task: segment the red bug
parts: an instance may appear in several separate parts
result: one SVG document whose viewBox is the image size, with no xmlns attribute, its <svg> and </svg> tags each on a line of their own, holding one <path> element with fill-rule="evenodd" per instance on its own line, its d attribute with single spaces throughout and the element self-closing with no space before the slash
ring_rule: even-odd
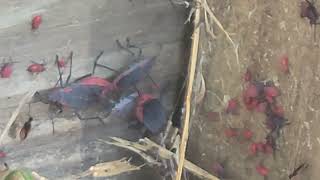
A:
<svg viewBox="0 0 320 180">
<path fill-rule="evenodd" d="M 236 114 L 238 113 L 239 108 L 239 104 L 237 100 L 235 99 L 230 99 L 228 102 L 228 104 L 226 110 L 227 113 Z"/>
<path fill-rule="evenodd" d="M 13 67 L 12 69 L 13 64 L 11 63 L 4 63 L 1 68 L 0 72 L 1 76 L 1 78 L 9 78 L 11 75 L 13 71 Z"/>
<path fill-rule="evenodd" d="M 252 138 L 253 134 L 253 132 L 251 130 L 247 129 L 245 129 L 242 134 L 245 139 L 250 140 Z"/>
<path fill-rule="evenodd" d="M 250 154 L 255 155 L 256 155 L 258 151 L 256 143 L 251 143 L 249 147 L 249 150 Z"/>
<path fill-rule="evenodd" d="M 249 149 L 250 153 L 253 155 L 255 155 L 259 152 L 263 152 L 263 148 L 265 146 L 263 146 L 264 144 L 260 142 L 254 142 L 250 144 Z"/>
<path fill-rule="evenodd" d="M 268 154 L 272 154 L 273 153 L 273 149 L 272 145 L 267 142 L 263 144 L 263 153 Z"/>
<path fill-rule="evenodd" d="M 256 166 L 256 171 L 262 176 L 267 176 L 269 173 L 269 169 L 263 165 L 261 164 L 260 164 Z"/>
<path fill-rule="evenodd" d="M 56 63 L 57 63 L 57 64 L 60 68 L 64 68 L 66 65 L 66 60 L 65 62 L 64 58 L 59 59 Z"/>
<path fill-rule="evenodd" d="M 279 116 L 283 117 L 284 115 L 284 108 L 282 106 L 278 105 L 274 105 L 273 107 L 272 105 L 272 112 Z"/>
<path fill-rule="evenodd" d="M 244 94 L 243 99 L 244 103 L 248 111 L 249 109 L 250 111 L 256 108 L 258 104 L 258 100 L 254 98 L 248 97 L 247 98 Z"/>
<path fill-rule="evenodd" d="M 5 62 L 5 61 L 3 62 L 0 68 L 0 74 L 1 78 L 8 78 L 12 75 L 13 69 L 13 64 L 17 62 L 13 62 L 10 57 L 9 62 Z"/>
<path fill-rule="evenodd" d="M 237 137 L 238 135 L 238 131 L 234 128 L 228 128 L 224 130 L 224 132 L 225 136 L 229 138 L 232 137 Z"/>
<path fill-rule="evenodd" d="M 35 16 L 34 16 L 32 20 L 32 24 L 31 22 L 32 28 L 33 30 L 38 29 L 40 25 L 42 22 L 42 17 L 39 15 Z"/>
<path fill-rule="evenodd" d="M 262 102 L 258 104 L 255 108 L 256 111 L 259 112 L 264 113 L 265 112 L 267 107 L 267 103 L 266 102 Z"/>
<path fill-rule="evenodd" d="M 258 90 L 256 86 L 254 84 L 250 83 L 247 87 L 244 92 L 244 95 L 247 97 L 257 97 L 258 95 Z"/>
<path fill-rule="evenodd" d="M 264 87 L 264 91 L 265 95 L 266 98 L 269 103 L 272 103 L 275 97 L 279 96 L 280 94 L 279 90 L 274 86 L 266 86 L 268 87 Z"/>
<path fill-rule="evenodd" d="M 32 64 L 28 66 L 27 71 L 29 71 L 31 73 L 40 73 L 46 70 L 45 65 L 44 63 L 40 64 L 40 63 L 33 62 Z"/>
<path fill-rule="evenodd" d="M 280 59 L 279 63 L 279 67 L 282 72 L 285 73 L 289 73 L 289 59 L 287 55 L 283 55 Z"/>
</svg>

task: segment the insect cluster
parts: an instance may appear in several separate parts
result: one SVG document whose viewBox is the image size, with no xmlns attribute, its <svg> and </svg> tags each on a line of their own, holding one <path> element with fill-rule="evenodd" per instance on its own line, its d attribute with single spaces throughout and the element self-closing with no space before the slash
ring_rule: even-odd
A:
<svg viewBox="0 0 320 180">
<path fill-rule="evenodd" d="M 279 147 L 277 142 L 281 134 L 282 128 L 289 124 L 287 119 L 285 117 L 284 109 L 276 99 L 281 95 L 280 89 L 276 87 L 273 81 L 262 81 L 257 79 L 250 69 L 247 69 L 243 76 L 243 89 L 241 96 L 242 101 L 240 101 L 238 97 L 231 98 L 226 104 L 224 112 L 226 114 L 236 116 L 240 114 L 240 109 L 242 108 L 246 111 L 264 114 L 265 118 L 264 124 L 268 132 L 263 140 L 256 140 L 255 134 L 252 129 L 231 127 L 226 128 L 223 132 L 225 137 L 236 141 L 247 146 L 248 156 L 251 157 L 256 157 L 261 155 L 264 157 L 271 155 L 275 156 L 275 152 Z M 289 73 L 289 59 L 285 54 L 279 58 L 278 66 L 279 64 L 279 71 L 285 75 Z M 258 162 L 255 169 L 261 176 L 267 176 L 270 170 L 262 162 Z M 209 112 L 207 117 L 215 118 L 211 116 L 217 116 L 217 113 Z"/>
<path fill-rule="evenodd" d="M 261 79 L 257 72 L 252 71 L 248 68 L 244 73 L 243 78 L 243 88 L 241 93 L 241 97 L 233 97 L 226 102 L 224 112 L 216 112 L 212 111 L 208 112 L 207 117 L 212 120 L 216 121 L 222 118 L 221 114 L 227 114 L 235 116 L 239 115 L 243 110 L 249 112 L 260 114 L 262 114 L 264 118 L 263 124 L 266 131 L 264 138 L 255 133 L 253 129 L 248 129 L 244 124 L 244 128 L 232 127 L 229 126 L 223 130 L 223 135 L 228 139 L 236 142 L 247 147 L 246 150 L 249 158 L 254 160 L 259 159 L 253 167 L 258 174 L 266 178 L 267 178 L 272 169 L 265 164 L 260 159 L 264 159 L 271 155 L 274 159 L 277 151 L 280 150 L 280 144 L 279 140 L 281 137 L 283 128 L 290 124 L 285 115 L 285 108 L 280 104 L 278 99 L 281 95 L 281 91 L 274 81 Z M 302 0 L 300 6 L 300 17 L 305 18 L 309 21 L 309 24 L 315 28 L 318 23 L 319 25 L 319 13 L 313 1 L 306 0 Z M 288 55 L 285 54 L 279 57 L 277 65 L 278 70 L 284 75 L 291 75 Z M 226 170 L 224 164 L 215 162 L 212 169 L 217 176 L 221 178 L 226 178 Z M 297 175 L 298 171 L 307 165 L 303 164 L 295 169 L 293 173 L 289 175 L 289 179 L 290 179 Z"/>
</svg>

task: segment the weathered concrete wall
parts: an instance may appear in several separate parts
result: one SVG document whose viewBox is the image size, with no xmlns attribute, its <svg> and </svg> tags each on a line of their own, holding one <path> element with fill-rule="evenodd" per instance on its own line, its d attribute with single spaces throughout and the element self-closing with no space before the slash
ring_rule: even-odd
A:
<svg viewBox="0 0 320 180">
<path fill-rule="evenodd" d="M 126 53 L 119 51 L 115 44 L 116 38 L 124 41 L 126 37 L 130 37 L 134 43 L 143 48 L 143 54 L 148 55 L 159 55 L 156 64 L 151 73 L 155 80 L 161 83 L 170 80 L 174 82 L 181 72 L 181 67 L 185 60 L 183 52 L 184 24 L 185 17 L 183 8 L 172 7 L 169 1 L 163 0 L 110 0 L 106 1 L 102 0 L 81 1 L 77 0 L 62 1 L 58 0 L 33 0 L 0 2 L 0 48 L 0 56 L 4 58 L 11 57 L 13 61 L 18 61 L 14 66 L 14 71 L 12 77 L 8 79 L 0 79 L 0 131 L 3 129 L 21 96 L 31 88 L 44 89 L 51 87 L 57 80 L 57 71 L 54 66 L 54 59 L 56 54 L 66 57 L 70 51 L 74 50 L 74 58 L 73 77 L 78 77 L 91 71 L 94 57 L 102 50 L 106 51 L 100 61 L 116 68 L 124 67 L 131 63 L 130 59 Z M 65 116 L 55 120 L 56 135 L 51 135 L 51 124 L 47 114 L 48 106 L 38 103 L 32 104 L 31 113 L 35 120 L 32 124 L 32 129 L 27 139 L 23 142 L 8 137 L 5 139 L 6 145 L 0 148 L 8 153 L 8 157 L 2 160 L 7 162 L 12 167 L 26 167 L 31 168 L 50 179 L 72 179 L 71 175 L 81 172 L 96 163 L 108 160 L 114 160 L 126 154 L 118 149 L 96 142 L 97 138 L 105 139 L 109 136 L 118 136 L 133 139 L 139 138 L 142 134 L 136 129 L 128 129 L 128 122 L 133 119 L 120 119 L 116 117 L 112 117 L 105 120 L 107 126 L 102 126 L 96 121 L 82 122 L 71 116 Z M 47 70 L 39 75 L 38 80 L 34 82 L 35 76 L 30 75 L 26 70 L 31 61 L 42 62 L 43 58 L 47 63 Z M 43 22 L 39 29 L 33 32 L 30 23 L 32 16 L 42 14 Z M 142 179 L 153 173 L 153 171 L 120 176 L 119 179 Z M 19 120 L 25 121 L 28 108 L 25 107 Z M 105 76 L 112 73 L 104 71 L 98 71 Z"/>
</svg>

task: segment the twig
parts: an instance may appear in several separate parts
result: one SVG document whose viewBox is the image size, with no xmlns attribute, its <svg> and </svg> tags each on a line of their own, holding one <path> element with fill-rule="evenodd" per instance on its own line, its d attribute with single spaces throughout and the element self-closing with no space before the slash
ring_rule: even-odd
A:
<svg viewBox="0 0 320 180">
<path fill-rule="evenodd" d="M 97 139 L 100 141 L 108 144 L 113 145 L 127 149 L 132 151 L 138 154 L 149 163 L 153 165 L 161 165 L 161 163 L 157 162 L 153 157 L 143 152 L 147 150 L 146 147 L 143 146 L 137 143 L 133 143 L 129 141 L 120 138 L 112 137 L 111 138 L 113 141 L 114 139 L 114 142 Z"/>
<path fill-rule="evenodd" d="M 205 24 L 206 32 L 210 35 L 212 39 L 216 39 L 216 35 L 213 33 L 212 29 L 210 29 L 211 26 L 210 25 L 207 14 L 208 14 L 205 10 L 204 14 L 205 20 Z"/>
<path fill-rule="evenodd" d="M 91 175 L 94 177 L 109 177 L 121 174 L 132 171 L 140 170 L 144 165 L 137 166 L 130 164 L 130 159 L 126 158 L 124 158 L 117 160 L 108 162 L 100 163 L 90 167 L 87 171 L 83 172 L 79 177 L 76 178 L 79 178 Z"/>
<path fill-rule="evenodd" d="M 199 38 L 200 32 L 199 28 L 196 28 L 196 25 L 199 24 L 200 20 L 200 10 L 201 9 L 197 8 L 194 14 L 195 15 L 193 25 L 194 31 L 192 36 L 191 52 L 189 61 L 187 86 L 185 100 L 185 115 L 183 129 L 180 147 L 179 150 L 179 157 L 178 168 L 176 176 L 176 180 L 180 180 L 185 161 L 185 155 L 186 149 L 189 133 L 189 125 L 191 110 L 191 105 L 192 93 L 193 83 L 195 76 L 195 72 L 197 61 L 198 50 L 199 44 Z"/>
</svg>

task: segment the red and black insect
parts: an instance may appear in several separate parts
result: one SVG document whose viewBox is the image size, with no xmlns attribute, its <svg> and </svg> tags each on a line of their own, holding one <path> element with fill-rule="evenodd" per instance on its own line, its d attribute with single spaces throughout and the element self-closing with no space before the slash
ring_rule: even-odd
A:
<svg viewBox="0 0 320 180">
<path fill-rule="evenodd" d="M 106 96 L 107 93 L 111 92 L 112 88 L 112 83 L 107 80 L 107 79 L 95 76 L 88 76 L 80 78 L 71 83 L 69 83 L 72 73 L 72 58 L 73 54 L 71 51 L 70 58 L 70 65 L 69 74 L 65 83 L 62 82 L 62 73 L 59 65 L 56 63 L 58 68 L 59 74 L 59 78 L 58 82 L 60 82 L 60 87 L 53 89 L 51 93 L 49 93 L 48 98 L 49 101 L 62 106 L 63 107 L 68 107 L 75 110 L 80 110 L 86 108 L 93 103 L 98 102 L 100 99 L 103 92 Z M 101 56 L 103 53 L 102 51 L 96 58 L 95 63 Z M 59 57 L 56 55 L 56 62 L 58 62 Z"/>
<path fill-rule="evenodd" d="M 138 97 L 135 109 L 135 113 L 137 120 L 145 126 L 151 133 L 156 134 L 160 132 L 162 130 L 166 123 L 166 112 L 164 108 L 159 99 L 152 95 L 147 93 L 143 94 L 139 93 L 139 97 Z"/>
<path fill-rule="evenodd" d="M 151 68 L 155 61 L 155 57 L 150 58 L 145 58 L 141 61 L 137 62 L 138 63 L 132 65 L 129 69 L 119 74 L 112 82 L 114 91 L 126 89 L 133 87 L 135 88 L 139 95 L 136 101 L 135 111 L 135 115 L 138 121 L 144 125 L 148 131 L 153 134 L 157 134 L 163 128 L 166 123 L 166 114 L 165 110 L 160 101 L 160 100 L 153 95 L 148 93 L 142 93 L 136 88 L 136 84 L 147 76 L 151 80 L 153 84 L 157 85 L 153 80 L 149 74 Z M 127 41 L 127 45 L 128 46 L 124 47 L 118 42 L 119 47 L 129 52 L 131 47 L 138 48 L 130 44 L 128 39 Z M 102 65 L 97 64 L 97 66 L 103 67 L 113 71 L 118 72 L 112 68 Z M 139 48 L 138 60 L 141 56 L 141 50 L 142 49 Z"/>
</svg>

